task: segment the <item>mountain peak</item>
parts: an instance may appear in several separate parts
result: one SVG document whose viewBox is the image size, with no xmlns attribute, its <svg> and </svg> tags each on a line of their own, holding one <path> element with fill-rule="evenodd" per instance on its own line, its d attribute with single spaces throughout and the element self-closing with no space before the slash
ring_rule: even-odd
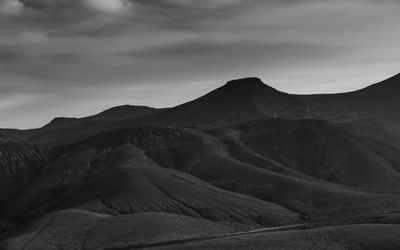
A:
<svg viewBox="0 0 400 250">
<path fill-rule="evenodd" d="M 243 78 L 229 81 L 222 87 L 219 89 L 230 93 L 238 93 L 255 94 L 259 92 L 267 93 L 272 94 L 276 94 L 280 93 L 279 91 L 272 87 L 264 83 L 260 78 L 256 77 L 246 77 L 248 78 Z"/>
<path fill-rule="evenodd" d="M 225 86 L 230 87 L 235 87 L 252 86 L 265 86 L 265 85 L 260 78 L 256 77 L 246 77 L 248 78 L 244 78 L 232 80 L 227 82 Z"/>
<path fill-rule="evenodd" d="M 76 123 L 79 119 L 77 118 L 59 117 L 56 117 L 43 127 L 43 128 L 50 129 L 64 128 L 64 127 L 72 125 Z"/>
<path fill-rule="evenodd" d="M 244 77 L 246 78 L 241 78 L 228 81 L 227 83 L 228 85 L 232 84 L 236 84 L 251 83 L 260 83 L 264 84 L 260 78 L 256 77 Z"/>
<path fill-rule="evenodd" d="M 148 110 L 152 110 L 156 109 L 151 107 L 145 106 L 131 105 L 127 104 L 126 105 L 122 105 L 113 107 L 101 112 L 102 113 L 112 112 L 116 112 L 117 111 L 122 112 L 127 111 L 125 112 L 132 111 L 143 111 Z"/>
</svg>

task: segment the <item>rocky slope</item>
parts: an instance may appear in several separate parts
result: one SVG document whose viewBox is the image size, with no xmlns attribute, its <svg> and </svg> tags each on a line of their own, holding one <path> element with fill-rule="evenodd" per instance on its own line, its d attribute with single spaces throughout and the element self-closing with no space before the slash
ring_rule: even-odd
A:
<svg viewBox="0 0 400 250">
<path fill-rule="evenodd" d="M 397 76 L 359 92 L 327 97 L 290 95 L 269 87 L 256 78 L 234 80 L 196 100 L 170 109 L 158 110 L 145 107 L 125 106 L 114 108 L 90 117 L 78 119 L 58 118 L 42 128 L 33 130 L 1 130 L 0 146 L 0 240 L 4 249 L 127 249 L 165 241 L 213 236 L 265 227 L 311 222 L 325 223 L 341 221 L 358 216 L 386 216 L 400 210 L 400 127 L 394 111 Z M 312 244 L 322 248 L 326 246 L 319 236 L 330 241 L 346 233 L 353 237 L 334 246 L 361 247 L 360 237 L 369 237 L 371 246 L 375 246 L 378 238 L 385 238 L 397 246 L 393 236 L 394 226 L 372 225 L 349 228 L 343 227 L 314 229 L 311 242 L 303 241 L 301 247 L 306 248 Z M 238 239 L 237 244 L 265 246 L 268 235 L 261 234 L 261 239 L 255 235 Z M 286 250 L 291 245 L 287 238 L 299 239 L 301 233 L 283 233 L 272 242 Z M 211 243 L 191 244 L 186 246 L 196 249 L 203 247 L 214 249 L 231 247 L 230 242 L 217 240 Z M 372 237 L 370 233 L 376 229 L 388 233 L 388 237 Z M 369 105 L 368 98 L 376 101 L 374 107 Z M 363 230 L 359 236 L 356 230 Z"/>
<path fill-rule="evenodd" d="M 399 94 L 400 92 L 400 73 L 390 78 L 357 91 L 347 93 L 318 95 L 298 96 L 305 101 L 331 107 L 344 109 L 355 112 L 368 114 L 397 122 L 400 122 L 400 115 L 396 108 L 400 106 Z"/>
</svg>

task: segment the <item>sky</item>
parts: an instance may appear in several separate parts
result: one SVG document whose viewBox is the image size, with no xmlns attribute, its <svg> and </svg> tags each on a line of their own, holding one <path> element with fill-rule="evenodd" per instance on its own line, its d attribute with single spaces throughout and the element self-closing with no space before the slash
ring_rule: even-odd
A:
<svg viewBox="0 0 400 250">
<path fill-rule="evenodd" d="M 90 115 L 114 106 L 127 104 L 157 107 L 171 107 L 196 98 L 222 85 L 228 80 L 252 76 L 260 77 L 264 82 L 282 91 L 301 94 L 345 92 L 358 89 L 400 73 L 400 1 L 395 0 L 152 0 L 0 0 L 0 128 L 32 128 L 42 126 L 55 117 L 80 117 Z"/>
</svg>

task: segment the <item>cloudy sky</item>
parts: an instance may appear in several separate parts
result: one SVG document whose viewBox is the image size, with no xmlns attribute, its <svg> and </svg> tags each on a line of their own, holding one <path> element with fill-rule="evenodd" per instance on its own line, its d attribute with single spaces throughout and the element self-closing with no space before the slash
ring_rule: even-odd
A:
<svg viewBox="0 0 400 250">
<path fill-rule="evenodd" d="M 197 97 L 221 85 L 228 80 L 248 76 L 257 76 L 276 88 L 291 93 L 324 93 L 354 90 L 389 77 L 400 72 L 400 1 L 396 0 L 154 0 L 0 0 L 0 127 L 30 128 L 42 126 L 55 116 L 71 116 L 78 117 L 92 114 L 116 105 L 128 104 L 161 107 L 173 106 Z"/>
</svg>

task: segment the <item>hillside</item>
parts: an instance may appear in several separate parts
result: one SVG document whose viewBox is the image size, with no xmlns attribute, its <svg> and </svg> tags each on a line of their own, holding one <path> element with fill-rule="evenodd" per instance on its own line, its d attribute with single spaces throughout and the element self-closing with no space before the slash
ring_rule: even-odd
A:
<svg viewBox="0 0 400 250">
<path fill-rule="evenodd" d="M 347 93 L 331 94 L 318 95 L 298 96 L 305 101 L 311 102 L 333 108 L 341 108 L 350 111 L 367 114 L 383 118 L 397 122 L 400 122 L 400 115 L 397 111 L 397 107 L 400 107 L 400 101 L 399 97 L 400 89 L 400 73 L 390 78 L 357 91 Z"/>
<path fill-rule="evenodd" d="M 208 249 L 231 248 L 231 242 L 218 238 L 192 243 L 190 239 L 211 238 L 221 235 L 230 238 L 232 233 L 241 232 L 234 237 L 238 245 L 260 247 L 270 243 L 287 250 L 295 244 L 305 249 L 312 245 L 324 249 L 329 241 L 333 246 L 364 247 L 360 239 L 368 236 L 370 246 L 376 246 L 378 239 L 384 238 L 396 246 L 396 225 L 368 225 L 342 226 L 341 222 L 359 223 L 363 221 L 396 224 L 400 207 L 400 130 L 393 112 L 383 113 L 362 103 L 372 96 L 376 97 L 376 106 L 386 110 L 395 99 L 382 100 L 387 91 L 396 92 L 395 78 L 354 93 L 334 95 L 319 102 L 319 96 L 299 96 L 283 93 L 265 84 L 259 78 L 247 78 L 232 81 L 200 98 L 173 108 L 161 110 L 137 106 L 119 106 L 85 118 L 57 118 L 42 128 L 30 130 L 1 130 L 0 143 L 0 247 L 7 249 L 100 249 L 126 249 L 150 245 L 164 247 L 163 242 L 182 242 L 176 248 Z M 245 233 L 249 231 L 277 226 L 289 226 L 291 232 L 280 232 L 279 237 L 271 233 Z M 304 225 L 317 227 L 310 231 L 310 241 L 302 241 L 303 231 L 295 231 Z M 386 236 L 373 237 L 374 230 L 381 230 Z M 351 236 L 341 241 L 335 240 L 345 234 Z"/>
<path fill-rule="evenodd" d="M 157 109 L 144 106 L 137 106 L 125 105 L 123 106 L 119 106 L 108 109 L 95 115 L 81 118 L 57 117 L 52 120 L 47 124 L 40 128 L 23 130 L 13 129 L 0 129 L 0 135 L 7 136 L 19 140 L 29 140 L 29 138 L 39 135 L 40 138 L 42 134 L 48 134 L 52 135 L 63 134 L 64 129 L 76 128 L 77 126 L 76 132 L 84 130 L 90 130 L 94 127 L 104 127 L 100 124 L 113 122 L 121 120 L 136 118 L 159 113 L 166 109 Z M 33 138 L 31 141 L 36 142 Z"/>
<path fill-rule="evenodd" d="M 12 139 L 6 137 L 0 136 L 0 189 L 0 204 L 6 200 L 14 196 L 23 189 L 27 187 L 34 179 L 37 173 L 41 172 L 44 168 L 48 161 L 48 151 L 43 147 L 20 143 Z"/>
<path fill-rule="evenodd" d="M 157 109 L 143 106 L 137 106 L 125 105 L 123 106 L 119 106 L 111 108 L 100 113 L 92 116 L 81 118 L 69 118 L 61 117 L 53 119 L 52 121 L 40 129 L 44 131 L 49 130 L 61 129 L 84 123 L 103 122 L 108 122 L 141 117 L 158 113 L 162 111 L 161 109 Z"/>
<path fill-rule="evenodd" d="M 129 246 L 137 246 L 177 239 L 181 239 L 197 237 L 204 237 L 251 230 L 258 227 L 247 226 L 239 224 L 227 223 L 221 223 L 179 215 L 163 213 L 138 213 L 130 215 L 116 216 L 107 215 L 76 209 L 55 212 L 27 225 L 24 234 L 13 237 L 3 243 L 0 247 L 11 249 L 32 249 L 51 250 L 55 247 L 58 249 L 81 249 L 94 250 L 108 248 L 115 248 Z"/>
<path fill-rule="evenodd" d="M 232 248 L 262 250 L 266 249 L 287 250 L 308 250 L 312 249 L 325 250 L 357 249 L 370 250 L 391 250 L 400 248 L 399 234 L 400 225 L 363 224 L 365 225 L 353 225 L 329 227 L 307 230 L 298 230 L 285 232 L 259 233 L 247 235 L 243 235 L 199 241 L 195 241 L 181 244 L 173 244 L 162 246 L 156 249 L 165 250 L 169 249 L 178 250 L 201 250 L 234 249 Z"/>
<path fill-rule="evenodd" d="M 161 167 L 175 169 L 197 177 L 223 189 L 252 196 L 288 207 L 300 213 L 330 215 L 349 212 L 354 209 L 365 209 L 390 200 L 395 201 L 400 188 L 399 182 L 400 178 L 399 172 L 388 161 L 396 162 L 397 158 L 390 155 L 377 154 L 374 147 L 360 146 L 361 142 L 343 132 L 320 121 L 296 121 L 276 119 L 270 119 L 231 128 L 215 129 L 139 127 L 114 131 L 92 137 L 79 143 L 61 147 L 62 151 L 73 152 L 77 150 L 87 151 L 92 148 L 106 148 L 132 145 Z M 290 136 L 293 143 L 277 143 L 272 138 Z M 293 158 L 286 161 L 276 156 L 276 150 L 288 155 Z M 315 147 L 322 147 L 319 151 L 315 151 Z M 389 193 L 385 196 L 382 192 Z"/>
<path fill-rule="evenodd" d="M 250 197 L 232 193 L 216 188 L 198 179 L 174 170 L 161 168 L 143 153 L 141 149 L 129 144 L 92 145 L 88 148 L 85 144 L 75 145 L 67 150 L 57 150 L 49 155 L 50 161 L 41 169 L 34 173 L 34 179 L 20 187 L 16 195 L 3 197 L 0 206 L 0 218 L 12 221 L 25 221 L 55 210 L 77 207 L 96 212 L 115 215 L 130 214 L 141 212 L 165 212 L 218 221 L 235 222 L 256 225 L 265 225 L 284 224 L 298 219 L 296 214 L 282 207 Z M 13 184 L 5 183 L 4 189 L 9 191 Z"/>
</svg>

